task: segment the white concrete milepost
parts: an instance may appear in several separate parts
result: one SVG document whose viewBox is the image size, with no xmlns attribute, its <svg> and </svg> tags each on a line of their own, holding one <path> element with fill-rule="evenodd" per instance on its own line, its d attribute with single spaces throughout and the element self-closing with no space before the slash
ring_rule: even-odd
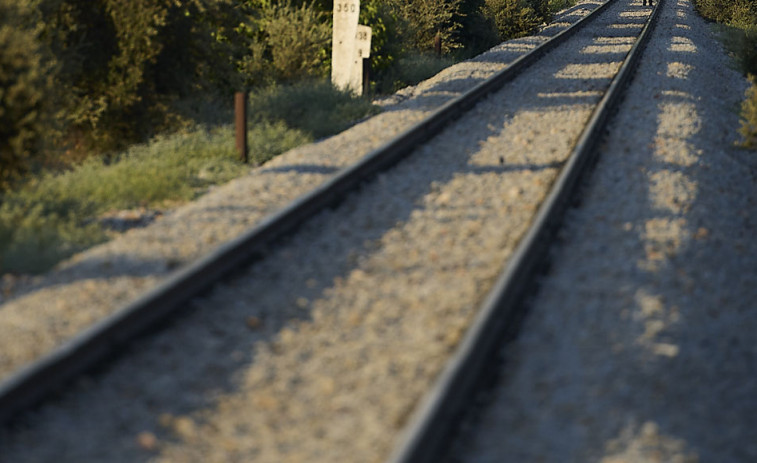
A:
<svg viewBox="0 0 757 463">
<path fill-rule="evenodd" d="M 372 30 L 369 26 L 361 25 L 357 25 L 356 44 L 353 60 L 349 84 L 349 88 L 356 92 L 357 95 L 362 95 L 363 91 L 363 74 L 364 70 L 363 63 L 363 59 L 369 58 L 370 54 L 372 34 Z"/>
<path fill-rule="evenodd" d="M 333 17 L 332 68 L 332 81 L 337 88 L 344 89 L 350 88 L 355 91 L 359 90 L 351 86 L 352 68 L 355 60 L 356 40 L 360 8 L 360 0 L 334 0 Z"/>
</svg>

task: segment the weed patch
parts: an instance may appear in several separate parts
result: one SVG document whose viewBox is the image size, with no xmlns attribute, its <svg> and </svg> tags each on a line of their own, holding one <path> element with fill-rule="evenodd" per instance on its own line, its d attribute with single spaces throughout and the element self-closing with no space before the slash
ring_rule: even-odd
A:
<svg viewBox="0 0 757 463">
<path fill-rule="evenodd" d="M 227 126 L 210 131 L 201 129 L 188 133 L 162 137 L 148 144 L 134 147 L 105 162 L 99 158 L 92 158 L 67 171 L 60 173 L 48 172 L 18 189 L 3 196 L 0 206 L 0 271 L 17 273 L 38 273 L 46 270 L 62 259 L 108 239 L 108 235 L 97 222 L 97 217 L 108 211 L 143 207 L 160 208 L 191 200 L 206 191 L 209 186 L 225 182 L 247 172 L 249 168 L 237 159 L 232 128 Z M 310 141 L 310 137 L 300 131 L 287 128 L 283 123 L 263 123 L 250 129 L 250 157 L 255 162 L 261 163 L 282 152 Z"/>
<path fill-rule="evenodd" d="M 746 98 L 742 104 L 742 109 L 741 113 L 742 119 L 740 132 L 743 137 L 742 145 L 747 148 L 753 149 L 757 149 L 757 78 L 751 75 L 750 80 L 752 84 L 746 93 Z"/>
<path fill-rule="evenodd" d="M 752 84 L 746 93 L 746 97 L 742 104 L 740 133 L 744 137 L 741 145 L 746 148 L 757 149 L 757 82 L 754 78 L 757 74 L 757 0 L 695 0 L 695 6 L 701 16 L 708 20 L 720 23 L 721 39 L 743 73 L 750 76 Z"/>
<path fill-rule="evenodd" d="M 376 90 L 380 93 L 392 93 L 404 87 L 416 84 L 435 75 L 444 69 L 454 64 L 455 60 L 451 57 L 447 56 L 440 58 L 432 54 L 424 54 L 416 53 L 400 59 L 397 63 L 386 71 L 378 85 Z"/>
<path fill-rule="evenodd" d="M 251 95 L 249 112 L 253 123 L 284 123 L 288 127 L 299 130 L 317 139 L 343 131 L 359 119 L 376 113 L 380 110 L 367 100 L 338 90 L 329 81 L 313 81 L 284 86 L 274 86 Z"/>
</svg>

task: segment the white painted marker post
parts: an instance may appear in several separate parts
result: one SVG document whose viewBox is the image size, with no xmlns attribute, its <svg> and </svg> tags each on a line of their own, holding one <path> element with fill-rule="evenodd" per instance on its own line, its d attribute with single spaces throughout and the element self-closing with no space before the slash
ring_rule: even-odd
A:
<svg viewBox="0 0 757 463">
<path fill-rule="evenodd" d="M 356 40 L 358 25 L 360 6 L 359 0 L 335 0 L 333 12 L 332 57 L 332 81 L 337 88 L 358 91 L 357 87 L 351 87 L 352 68 L 355 60 Z"/>
<path fill-rule="evenodd" d="M 362 95 L 363 91 L 363 60 L 370 57 L 372 30 L 369 26 L 359 25 L 357 26 L 355 54 L 353 61 L 350 81 L 349 86 L 358 95 Z"/>
</svg>

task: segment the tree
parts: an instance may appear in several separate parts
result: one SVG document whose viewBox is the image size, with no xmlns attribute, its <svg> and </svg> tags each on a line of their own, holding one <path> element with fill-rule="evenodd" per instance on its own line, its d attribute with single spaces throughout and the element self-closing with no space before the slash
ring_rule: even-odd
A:
<svg viewBox="0 0 757 463">
<path fill-rule="evenodd" d="M 38 30 L 33 24 L 32 10 L 27 2 L 16 0 L 0 0 L 0 191 L 6 188 L 32 167 L 32 161 L 38 154 L 41 139 L 45 131 L 46 108 L 45 104 L 50 86 L 50 80 L 47 74 L 50 64 L 44 58 L 44 52 L 38 40 Z"/>
<path fill-rule="evenodd" d="M 59 78 L 66 96 L 68 140 L 74 148 L 105 150 L 120 148 L 131 142 L 144 140 L 170 123 L 172 114 L 170 102 L 198 90 L 206 91 L 221 86 L 233 86 L 235 75 L 234 63 L 242 56 L 234 51 L 235 29 L 242 19 L 231 0 L 37 0 L 41 16 L 44 40 L 59 64 Z"/>
</svg>

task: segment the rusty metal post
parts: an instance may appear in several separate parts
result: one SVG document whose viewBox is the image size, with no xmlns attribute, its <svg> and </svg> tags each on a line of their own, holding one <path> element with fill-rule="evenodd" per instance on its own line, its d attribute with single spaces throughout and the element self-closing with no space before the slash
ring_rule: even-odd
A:
<svg viewBox="0 0 757 463">
<path fill-rule="evenodd" d="M 247 131 L 247 102 L 248 96 L 247 92 L 235 92 L 235 115 L 236 137 L 236 147 L 240 156 L 240 160 L 246 164 L 249 162 L 248 156 Z"/>
<path fill-rule="evenodd" d="M 363 67 L 363 90 L 362 95 L 368 95 L 370 90 L 370 75 L 371 71 L 370 58 L 364 58 L 362 63 Z"/>
<path fill-rule="evenodd" d="M 434 42 L 434 47 L 437 58 L 441 58 L 442 54 L 442 40 L 441 33 L 437 32 Z"/>
</svg>

